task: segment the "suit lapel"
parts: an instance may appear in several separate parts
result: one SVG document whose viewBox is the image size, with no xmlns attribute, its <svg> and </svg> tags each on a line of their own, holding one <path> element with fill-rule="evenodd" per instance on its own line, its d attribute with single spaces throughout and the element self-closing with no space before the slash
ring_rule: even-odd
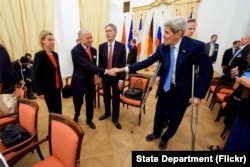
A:
<svg viewBox="0 0 250 167">
<path fill-rule="evenodd" d="M 182 62 L 186 59 L 189 54 L 189 49 L 191 49 L 187 47 L 187 43 L 185 37 L 183 37 L 181 43 L 180 42 L 180 47 L 178 52 L 176 66 L 176 76 L 178 72 L 180 67 L 181 67 Z"/>
<path fill-rule="evenodd" d="M 88 54 L 85 49 L 81 44 L 78 45 L 80 52 L 81 52 L 83 56 L 87 57 L 90 62 L 91 62 L 90 58 L 89 58 Z M 93 57 L 92 48 L 90 48 L 91 55 L 92 57 L 92 61 L 93 59 Z"/>
<path fill-rule="evenodd" d="M 108 46 L 109 48 L 108 44 L 109 45 L 107 41 L 104 45 L 103 50 L 103 54 L 105 55 L 103 55 L 106 60 L 106 66 L 108 66 Z"/>
<path fill-rule="evenodd" d="M 46 52 L 45 50 L 44 53 L 44 54 L 46 58 L 47 62 L 49 62 L 51 66 L 54 66 L 52 62 L 49 57 L 49 56 Z M 53 56 L 55 55 L 53 54 L 52 52 Z"/>
<path fill-rule="evenodd" d="M 95 64 L 96 64 L 96 55 L 94 55 L 95 53 L 94 54 L 94 50 L 91 46 L 90 49 L 92 59 L 92 63 Z"/>
<path fill-rule="evenodd" d="M 115 40 L 115 44 L 113 50 L 112 60 L 114 63 L 114 59 L 117 51 L 118 45 L 116 41 Z"/>
</svg>

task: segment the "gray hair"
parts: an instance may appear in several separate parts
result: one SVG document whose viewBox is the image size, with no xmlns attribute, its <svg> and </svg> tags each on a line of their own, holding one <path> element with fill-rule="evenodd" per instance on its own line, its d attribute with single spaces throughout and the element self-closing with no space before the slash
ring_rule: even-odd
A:
<svg viewBox="0 0 250 167">
<path fill-rule="evenodd" d="M 180 31 L 182 32 L 182 36 L 183 36 L 187 28 L 187 20 L 183 17 L 179 16 L 176 16 L 172 17 L 165 22 L 164 27 L 169 26 L 174 34 L 175 33 L 176 33 Z"/>
<path fill-rule="evenodd" d="M 81 29 L 78 33 L 78 39 L 81 39 L 84 35 L 86 32 L 90 32 L 86 29 Z"/>
<path fill-rule="evenodd" d="M 117 34 L 117 28 L 115 24 L 111 23 L 110 23 L 106 25 L 105 28 L 106 29 L 109 25 L 109 27 L 113 27 L 112 28 Z"/>
<path fill-rule="evenodd" d="M 81 39 L 82 35 L 82 31 L 81 29 L 78 33 L 78 39 Z"/>
</svg>

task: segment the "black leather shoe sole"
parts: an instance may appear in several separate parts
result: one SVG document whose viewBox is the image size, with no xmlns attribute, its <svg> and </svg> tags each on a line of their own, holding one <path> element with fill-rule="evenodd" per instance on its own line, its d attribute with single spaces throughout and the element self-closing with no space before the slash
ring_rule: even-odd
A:
<svg viewBox="0 0 250 167">
<path fill-rule="evenodd" d="M 146 139 L 147 141 L 151 141 L 157 138 L 159 138 L 159 136 L 158 136 L 153 133 L 152 133 L 148 135 L 147 134 Z"/>
<path fill-rule="evenodd" d="M 95 129 L 96 129 L 96 128 L 95 124 L 91 121 L 92 122 L 87 122 L 87 124 L 91 127 L 89 128 Z"/>
<path fill-rule="evenodd" d="M 103 120 L 111 116 L 109 115 L 105 115 L 105 114 L 101 116 L 100 115 L 99 120 Z"/>
<path fill-rule="evenodd" d="M 117 121 L 113 122 L 115 125 L 117 129 L 122 129 L 122 128 L 119 122 Z"/>
<path fill-rule="evenodd" d="M 159 149 L 161 150 L 165 150 L 167 148 L 167 144 L 168 143 L 164 142 L 161 141 L 159 145 Z"/>
</svg>

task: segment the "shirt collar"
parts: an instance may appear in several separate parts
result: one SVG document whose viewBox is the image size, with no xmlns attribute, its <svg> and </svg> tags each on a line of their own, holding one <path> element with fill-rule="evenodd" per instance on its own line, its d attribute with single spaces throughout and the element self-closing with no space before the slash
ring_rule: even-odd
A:
<svg viewBox="0 0 250 167">
<path fill-rule="evenodd" d="M 249 44 L 245 44 L 245 45 L 239 47 L 241 50 L 246 46 Z"/>
<path fill-rule="evenodd" d="M 175 46 L 176 49 L 179 50 L 180 44 L 182 40 L 182 37 L 175 45 L 171 45 L 171 46 Z"/>
<path fill-rule="evenodd" d="M 111 44 L 113 47 L 115 44 L 115 39 L 114 41 L 110 43 L 109 41 L 108 44 L 109 46 Z"/>
<path fill-rule="evenodd" d="M 86 50 L 87 48 L 85 45 L 81 44 L 84 49 Z"/>
</svg>

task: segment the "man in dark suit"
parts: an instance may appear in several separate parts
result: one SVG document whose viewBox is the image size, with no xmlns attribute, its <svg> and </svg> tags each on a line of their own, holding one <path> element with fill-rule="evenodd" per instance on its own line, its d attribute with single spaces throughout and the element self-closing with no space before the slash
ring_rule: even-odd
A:
<svg viewBox="0 0 250 167">
<path fill-rule="evenodd" d="M 239 69 L 239 71 L 243 71 L 243 70 L 247 69 L 248 65 L 246 60 L 245 62 L 246 57 L 249 55 L 250 51 L 250 35 L 246 35 L 242 37 L 240 41 L 240 46 L 239 48 L 233 56 L 229 62 L 228 65 L 227 69 L 225 70 L 225 74 L 224 78 L 230 78 L 231 74 L 231 69 L 235 68 L 237 65 Z M 232 80 L 234 80 L 233 77 Z"/>
<path fill-rule="evenodd" d="M 132 45 L 130 52 L 128 54 L 127 61 L 127 65 L 131 65 L 137 62 L 137 51 L 136 40 L 134 39 L 133 38 L 130 42 L 131 47 Z"/>
<path fill-rule="evenodd" d="M 207 53 L 210 58 L 212 64 L 216 64 L 215 63 L 217 59 L 218 52 L 219 46 L 220 45 L 216 43 L 218 36 L 215 34 L 213 34 L 210 39 L 210 42 L 206 43 L 205 45 Z"/>
<path fill-rule="evenodd" d="M 33 82 L 31 70 L 27 68 L 28 62 L 29 64 L 29 59 L 27 57 L 23 56 L 19 59 L 21 60 L 17 60 L 12 63 L 12 65 L 15 71 L 15 73 L 17 77 L 18 79 L 19 77 L 19 81 L 24 81 L 27 88 L 27 98 L 30 99 L 36 99 L 36 98 L 32 93 L 32 88 Z"/>
<path fill-rule="evenodd" d="M 0 44 L 0 94 L 3 93 L 12 93 L 14 90 L 14 85 L 20 80 L 15 76 L 14 71 L 14 70 L 11 64 L 10 58 L 8 54 L 8 53 L 4 47 Z M 12 87 L 13 87 L 13 89 L 9 89 Z"/>
<path fill-rule="evenodd" d="M 228 65 L 230 61 L 233 57 L 234 55 L 238 50 L 240 46 L 240 42 L 241 41 L 237 40 L 233 42 L 233 47 L 230 48 L 225 50 L 224 55 L 223 53 L 222 63 L 222 67 L 223 73 L 222 78 L 224 78 L 224 80 L 227 80 L 228 76 L 230 78 L 232 77 L 225 75 L 226 70 L 227 72 Z"/>
<path fill-rule="evenodd" d="M 186 110 L 191 102 L 194 106 L 200 105 L 202 97 L 203 99 L 210 85 L 213 74 L 213 69 L 208 56 L 206 52 L 204 43 L 200 41 L 186 37 L 184 35 L 186 29 L 187 23 L 185 18 L 176 16 L 167 20 L 164 25 L 164 36 L 163 34 L 164 43 L 159 46 L 155 53 L 146 60 L 124 68 L 115 70 L 118 72 L 123 72 L 124 70 L 127 72 L 139 70 L 152 64 L 159 60 L 162 64 L 160 70 L 160 77 L 161 77 L 157 91 L 158 100 L 157 100 L 153 132 L 145 137 L 148 142 L 161 136 L 161 141 L 159 145 L 159 149 L 163 150 L 167 148 L 167 143 L 176 132 Z M 194 98 L 190 98 L 191 96 L 193 65 L 195 64 L 200 66 L 199 73 L 199 77 L 195 79 Z M 164 124 L 167 120 L 169 124 L 167 129 L 163 134 Z"/>
<path fill-rule="evenodd" d="M 85 94 L 86 106 L 86 122 L 92 129 L 96 128 L 94 123 L 92 121 L 93 117 L 94 107 L 93 101 L 95 92 L 94 75 L 97 73 L 104 74 L 110 74 L 109 71 L 102 68 L 96 66 L 97 56 L 97 54 L 96 49 L 91 46 L 93 41 L 92 35 L 89 31 L 85 30 L 80 30 L 78 34 L 79 39 L 80 43 L 75 46 L 71 51 L 73 64 L 74 69 L 73 70 L 72 80 L 71 83 L 73 96 L 73 100 L 75 111 L 74 121 L 77 122 L 80 115 L 80 111 L 83 103 L 83 98 Z"/>
<path fill-rule="evenodd" d="M 126 66 L 126 50 L 125 45 L 120 42 L 116 41 L 115 39 L 117 32 L 117 28 L 113 23 L 105 25 L 105 30 L 107 41 L 99 45 L 99 66 L 103 68 L 107 68 L 109 69 L 113 67 L 122 67 Z M 98 120 L 103 120 L 110 116 L 111 114 L 111 108 L 110 103 L 112 98 L 112 120 L 116 127 L 116 128 L 120 129 L 122 128 L 119 122 L 118 122 L 120 106 L 120 91 L 123 89 L 125 77 L 125 73 L 121 73 L 114 77 L 110 76 L 99 75 L 102 79 L 100 84 L 103 85 L 104 95 L 105 111 L 104 115 L 100 116 Z M 111 95 L 111 89 L 112 91 L 112 97 Z"/>
</svg>

